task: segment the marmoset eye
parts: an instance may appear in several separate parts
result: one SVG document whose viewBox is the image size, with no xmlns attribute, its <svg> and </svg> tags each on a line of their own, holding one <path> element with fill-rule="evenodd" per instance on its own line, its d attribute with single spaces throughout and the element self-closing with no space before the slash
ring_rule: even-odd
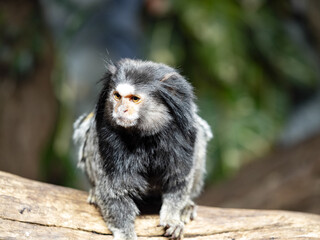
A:
<svg viewBox="0 0 320 240">
<path fill-rule="evenodd" d="M 132 96 L 131 99 L 134 103 L 137 103 L 141 101 L 140 97 L 136 96 Z"/>
<path fill-rule="evenodd" d="M 117 92 L 114 93 L 114 97 L 118 102 L 121 98 L 121 95 Z"/>
</svg>

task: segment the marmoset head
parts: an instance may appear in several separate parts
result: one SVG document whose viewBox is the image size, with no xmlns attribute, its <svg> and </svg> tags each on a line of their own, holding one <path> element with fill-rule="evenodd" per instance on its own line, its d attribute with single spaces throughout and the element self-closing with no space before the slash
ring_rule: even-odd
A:
<svg viewBox="0 0 320 240">
<path fill-rule="evenodd" d="M 99 121 L 107 121 L 114 126 L 129 129 L 137 129 L 145 134 L 155 134 L 172 121 L 187 121 L 191 116 L 191 111 L 193 99 L 192 89 L 189 83 L 174 69 L 163 64 L 129 59 L 125 59 L 114 65 L 109 65 L 107 73 L 103 79 L 104 83 L 104 87 L 100 96 L 97 107 L 97 113 L 103 111 L 104 118 Z M 97 125 L 99 120 L 97 116 Z"/>
</svg>

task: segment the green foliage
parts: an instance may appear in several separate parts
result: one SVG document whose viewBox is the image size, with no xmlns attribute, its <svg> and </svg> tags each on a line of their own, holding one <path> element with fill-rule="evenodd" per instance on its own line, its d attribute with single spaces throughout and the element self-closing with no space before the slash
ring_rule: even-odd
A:
<svg viewBox="0 0 320 240">
<path fill-rule="evenodd" d="M 194 85 L 200 108 L 200 113 L 211 125 L 216 138 L 210 143 L 208 167 L 210 180 L 222 178 L 237 169 L 246 161 L 263 154 L 272 146 L 289 111 L 293 100 L 293 92 L 297 89 L 312 89 L 315 85 L 316 78 L 309 59 L 298 44 L 290 35 L 283 21 L 276 16 L 268 1 L 203 0 L 205 1 L 192 0 L 186 1 L 178 0 L 173 2 L 171 14 L 162 19 L 156 19 L 149 24 L 150 43 L 147 53 L 152 60 L 171 64 L 181 69 L 183 74 L 188 77 Z"/>
</svg>

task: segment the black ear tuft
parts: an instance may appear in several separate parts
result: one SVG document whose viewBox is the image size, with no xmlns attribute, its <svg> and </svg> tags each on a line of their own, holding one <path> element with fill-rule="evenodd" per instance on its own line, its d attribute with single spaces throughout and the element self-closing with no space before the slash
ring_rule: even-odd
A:
<svg viewBox="0 0 320 240">
<path fill-rule="evenodd" d="M 180 75 L 177 73 L 172 74 L 166 74 L 162 81 L 160 86 L 159 93 L 165 104 L 166 104 L 179 127 L 180 127 L 182 131 L 190 129 L 192 127 L 193 117 L 193 108 L 192 104 L 194 99 L 194 97 L 191 85 Z"/>
<path fill-rule="evenodd" d="M 100 80 L 99 83 L 100 81 L 103 85 L 102 89 L 100 92 L 96 106 L 96 124 L 97 128 L 100 128 L 104 120 L 103 121 L 104 117 L 105 107 L 106 101 L 110 92 L 113 87 L 114 83 L 112 79 L 112 76 L 115 75 L 115 74 L 117 70 L 116 66 L 112 64 L 108 64 L 106 68 L 107 68 L 107 71 L 106 72 Z"/>
</svg>

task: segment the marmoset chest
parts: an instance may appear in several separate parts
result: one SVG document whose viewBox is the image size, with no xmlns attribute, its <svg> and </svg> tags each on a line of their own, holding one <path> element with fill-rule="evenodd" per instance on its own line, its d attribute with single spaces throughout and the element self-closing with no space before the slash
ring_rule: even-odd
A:
<svg viewBox="0 0 320 240">
<path fill-rule="evenodd" d="M 117 175 L 128 174 L 128 172 L 136 177 L 143 177 L 148 183 L 150 185 L 156 184 L 157 185 L 171 178 L 177 177 L 177 175 L 186 176 L 190 171 L 193 165 L 193 151 L 194 143 L 180 136 L 173 137 L 163 133 L 151 136 L 143 136 L 143 137 L 132 134 L 121 133 L 117 132 L 116 134 L 110 132 L 100 145 L 100 150 L 103 161 L 105 170 L 107 174 Z"/>
</svg>

